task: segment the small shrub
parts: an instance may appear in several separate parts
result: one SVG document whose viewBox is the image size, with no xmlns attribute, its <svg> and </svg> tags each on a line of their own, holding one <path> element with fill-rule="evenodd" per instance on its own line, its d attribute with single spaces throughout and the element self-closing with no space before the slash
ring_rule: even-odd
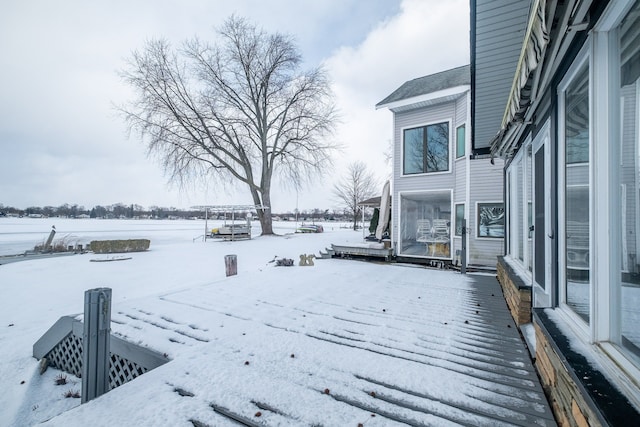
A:
<svg viewBox="0 0 640 427">
<path fill-rule="evenodd" d="M 67 398 L 80 398 L 81 396 L 79 391 L 77 390 L 71 390 L 71 389 L 64 393 L 64 397 Z"/>
<path fill-rule="evenodd" d="M 55 385 L 63 385 L 67 384 L 67 377 L 68 376 L 61 374 L 55 378 Z"/>
<path fill-rule="evenodd" d="M 94 241 L 90 243 L 91 250 L 96 254 L 111 253 L 143 252 L 149 249 L 150 244 L 150 240 L 146 239 L 132 239 L 128 240 L 116 240 Z"/>
</svg>

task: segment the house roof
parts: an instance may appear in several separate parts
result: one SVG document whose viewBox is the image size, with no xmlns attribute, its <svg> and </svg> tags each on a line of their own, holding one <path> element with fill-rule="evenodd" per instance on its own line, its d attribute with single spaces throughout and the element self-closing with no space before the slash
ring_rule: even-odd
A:
<svg viewBox="0 0 640 427">
<path fill-rule="evenodd" d="M 470 65 L 465 65 L 460 67 L 417 78 L 406 82 L 384 99 L 375 105 L 379 108 L 399 101 L 403 101 L 444 90 L 462 86 L 470 86 Z"/>
</svg>

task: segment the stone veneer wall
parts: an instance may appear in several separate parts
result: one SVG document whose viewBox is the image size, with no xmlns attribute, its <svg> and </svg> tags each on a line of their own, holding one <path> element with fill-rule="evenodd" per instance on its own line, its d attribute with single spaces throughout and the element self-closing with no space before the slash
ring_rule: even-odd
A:
<svg viewBox="0 0 640 427">
<path fill-rule="evenodd" d="M 535 366 L 540 377 L 543 388 L 551 406 L 559 426 L 584 427 L 591 427 L 604 425 L 585 399 L 584 392 L 576 382 L 563 362 L 564 358 L 553 347 L 550 338 L 540 324 L 539 319 L 534 318 L 534 325 L 536 341 L 536 355 Z"/>
<path fill-rule="evenodd" d="M 503 290 L 503 293 L 513 318 L 518 326 L 531 322 L 531 286 L 524 283 L 522 280 L 508 264 L 501 255 L 497 264 L 497 278 Z"/>
</svg>

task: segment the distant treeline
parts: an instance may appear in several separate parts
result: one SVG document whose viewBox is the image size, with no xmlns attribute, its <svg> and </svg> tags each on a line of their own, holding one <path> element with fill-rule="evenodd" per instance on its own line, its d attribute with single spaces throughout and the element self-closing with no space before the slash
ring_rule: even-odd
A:
<svg viewBox="0 0 640 427">
<path fill-rule="evenodd" d="M 0 216 L 39 217 L 95 218 L 116 219 L 150 218 L 155 219 L 187 219 L 200 218 L 204 219 L 205 215 L 204 211 L 195 209 L 185 210 L 172 207 L 166 207 L 152 206 L 148 208 L 135 204 L 127 205 L 120 203 L 112 205 L 104 206 L 98 205 L 88 209 L 81 205 L 73 204 L 66 204 L 56 207 L 50 206 L 38 207 L 34 206 L 22 209 L 0 204 Z M 284 212 L 279 214 L 273 213 L 274 220 L 342 220 L 348 217 L 349 213 L 317 209 L 299 211 L 297 212 Z M 213 219 L 220 218 L 231 218 L 232 210 L 224 211 L 209 212 L 208 217 Z M 249 211 L 239 211 L 234 212 L 236 218 L 245 217 Z"/>
</svg>

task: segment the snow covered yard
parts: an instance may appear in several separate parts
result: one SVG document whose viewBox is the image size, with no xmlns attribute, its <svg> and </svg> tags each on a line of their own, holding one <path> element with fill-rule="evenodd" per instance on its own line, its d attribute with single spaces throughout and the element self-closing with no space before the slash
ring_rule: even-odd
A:
<svg viewBox="0 0 640 427">
<path fill-rule="evenodd" d="M 361 243 L 362 233 L 325 226 L 325 233 L 261 237 L 239 242 L 192 242 L 202 223 L 186 224 L 134 235 L 152 239 L 150 252 L 133 254 L 130 261 L 91 263 L 92 254 L 0 265 L 0 374 L 6 382 L 0 393 L 0 425 L 32 425 L 49 419 L 47 425 L 164 425 L 181 426 L 268 425 L 383 426 L 400 425 L 554 425 L 552 417 L 533 368 L 493 276 L 468 276 L 418 267 L 339 260 L 316 260 L 313 267 L 296 266 L 300 253 L 316 253 L 332 243 Z M 82 312 L 84 290 L 97 287 L 113 288 L 112 333 L 117 336 L 166 354 L 172 361 L 84 405 L 62 394 L 71 389 L 80 390 L 80 380 L 68 374 L 68 385 L 53 385 L 60 371 L 50 369 L 40 377 L 36 361 L 31 355 L 32 345 L 60 316 Z M 238 276 L 225 277 L 223 256 L 230 253 L 238 254 Z M 271 261 L 275 256 L 295 259 L 295 267 L 276 267 Z"/>
</svg>

